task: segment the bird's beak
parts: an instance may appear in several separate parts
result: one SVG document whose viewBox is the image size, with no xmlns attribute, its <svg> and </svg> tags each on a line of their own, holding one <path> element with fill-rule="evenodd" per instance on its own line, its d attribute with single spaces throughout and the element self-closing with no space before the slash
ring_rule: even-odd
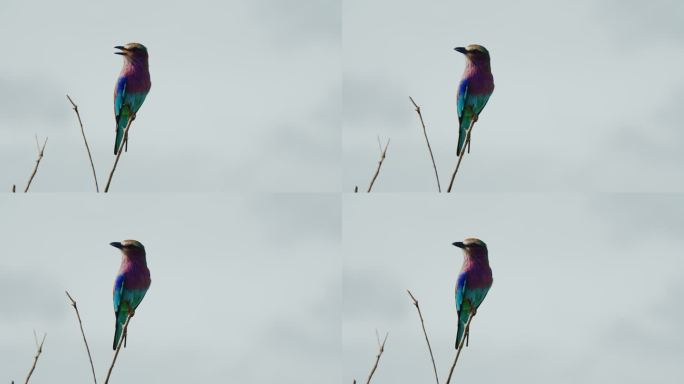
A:
<svg viewBox="0 0 684 384">
<path fill-rule="evenodd" d="M 127 49 L 123 46 L 116 46 L 113 48 L 121 50 L 121 52 L 115 52 L 115 54 L 122 55 L 126 55 L 127 53 Z"/>
<path fill-rule="evenodd" d="M 114 242 L 110 243 L 110 245 L 116 248 L 121 249 L 123 248 L 123 245 L 119 242 Z"/>
<path fill-rule="evenodd" d="M 455 48 L 454 49 L 454 50 L 459 52 L 466 55 L 467 51 L 465 47 L 457 47 Z"/>
<path fill-rule="evenodd" d="M 462 242 L 455 242 L 451 244 L 453 245 L 460 248 L 465 249 L 465 244 Z"/>
</svg>

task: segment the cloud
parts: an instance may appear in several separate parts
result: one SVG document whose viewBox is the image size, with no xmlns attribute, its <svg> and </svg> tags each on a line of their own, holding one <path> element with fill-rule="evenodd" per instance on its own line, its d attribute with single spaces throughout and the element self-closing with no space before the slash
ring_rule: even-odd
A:
<svg viewBox="0 0 684 384">
<path fill-rule="evenodd" d="M 0 308 L 2 308 L 3 315 L 0 322 L 7 326 L 14 323 L 23 324 L 34 322 L 42 322 L 46 319 L 56 320 L 65 316 L 61 295 L 62 289 L 61 285 L 48 273 L 49 269 L 31 270 L 15 270 L 4 268 L 0 272 L 0 292 L 4 292 L 0 297 Z"/>
<path fill-rule="evenodd" d="M 409 117 L 412 111 L 408 98 L 408 92 L 400 85 L 391 81 L 386 75 L 374 73 L 360 73 L 350 74 L 344 73 L 344 121 L 345 133 L 363 130 L 375 125 L 380 134 L 380 127 L 389 126 L 393 130 L 397 130 L 413 122 Z"/>
<path fill-rule="evenodd" d="M 352 267 L 344 269 L 343 303 L 344 307 L 344 315 L 345 321 L 354 322 L 360 321 L 364 322 L 387 318 L 400 318 L 406 315 L 406 301 L 398 295 L 393 295 L 389 297 L 381 292 L 378 287 L 396 287 L 400 285 L 399 281 L 391 277 L 387 272 L 380 270 L 356 270 Z"/>
<path fill-rule="evenodd" d="M 252 3 L 254 7 L 254 16 L 260 18 L 265 18 L 267 27 L 274 45 L 280 50 L 284 50 L 288 48 L 318 44 L 322 46 L 331 44 L 335 46 L 341 45 L 342 6 L 340 1 L 334 0 L 280 1 L 259 0 Z"/>
<path fill-rule="evenodd" d="M 65 131 L 68 118 L 69 109 L 60 103 L 65 94 L 59 91 L 59 86 L 48 79 L 40 76 L 28 77 L 5 75 L 0 76 L 0 122 L 3 130 L 10 130 L 15 135 L 19 134 L 26 129 L 26 126 L 36 125 L 35 131 L 49 127 L 52 131 L 56 130 Z"/>
<path fill-rule="evenodd" d="M 684 206 L 682 202 L 682 196 L 678 194 L 645 194 L 641 195 L 619 194 L 607 199 L 603 197 L 592 198 L 588 206 L 603 222 L 607 233 L 617 240 L 629 239 L 629 243 L 649 241 L 653 239 L 666 238 L 671 238 L 684 231 Z M 633 246 L 633 244 L 626 244 L 626 246 Z"/>
<path fill-rule="evenodd" d="M 654 0 L 647 3 L 636 0 L 619 1 L 615 0 L 609 0 L 597 3 L 601 23 L 609 27 L 609 31 L 614 34 L 623 46 L 645 52 L 654 45 L 658 45 L 663 41 L 668 41 L 671 45 L 684 40 L 684 27 L 681 22 L 684 17 L 684 5 L 678 0 Z"/>
</svg>

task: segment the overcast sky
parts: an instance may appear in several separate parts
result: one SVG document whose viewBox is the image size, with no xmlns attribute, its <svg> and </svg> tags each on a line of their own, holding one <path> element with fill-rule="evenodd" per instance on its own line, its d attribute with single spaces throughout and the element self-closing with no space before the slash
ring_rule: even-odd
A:
<svg viewBox="0 0 684 384">
<path fill-rule="evenodd" d="M 680 383 L 684 378 L 681 326 L 684 316 L 681 304 L 684 293 L 684 263 L 681 256 L 684 245 L 684 197 L 680 195 L 596 195 L 592 196 L 506 195 L 461 195 L 456 199 L 405 195 L 347 196 L 343 202 L 344 263 L 343 288 L 343 382 L 366 378 L 377 353 L 375 330 L 390 334 L 373 383 L 434 383 L 431 364 L 417 314 L 405 290 L 410 288 L 420 302 L 441 379 L 443 383 L 455 353 L 456 312 L 454 306 L 454 284 L 463 259 L 462 252 L 450 243 L 475 235 L 487 243 L 495 282 L 473 322 L 470 345 L 462 354 L 455 372 L 457 382 L 524 383 Z"/>
<path fill-rule="evenodd" d="M 0 34 L 3 38 L 3 59 L 0 66 L 0 190 L 9 190 L 14 183 L 23 189 L 36 157 L 34 133 L 50 139 L 32 191 L 94 191 L 90 167 L 76 119 L 64 94 L 70 94 L 79 105 L 101 183 L 112 166 L 114 134 L 113 89 L 123 62 L 112 47 L 133 41 L 144 43 L 149 50 L 152 88 L 131 129 L 129 152 L 123 155 L 111 191 L 256 191 L 265 192 L 338 191 L 340 187 L 340 131 L 341 95 L 340 42 L 341 6 L 338 0 L 299 0 L 293 3 L 276 0 L 183 1 L 145 2 L 127 0 L 105 3 L 77 0 L 32 2 L 3 0 L 0 10 Z"/>
<path fill-rule="evenodd" d="M 140 2 L 125 1 L 95 5 L 83 0 L 39 4 L 10 0 L 0 5 L 0 34 L 13 37 L 2 42 L 6 59 L 0 63 L 0 162 L 5 165 L 0 175 L 0 185 L 24 187 L 35 158 L 34 134 L 50 137 L 45 158 L 33 187 L 33 191 L 91 191 L 92 181 L 80 134 L 64 93 L 70 93 L 80 105 L 101 180 L 111 168 L 113 132 L 112 91 L 122 62 L 111 47 L 130 41 L 141 41 L 150 49 L 153 88 L 134 125 L 130 147 L 115 177 L 112 191 L 249 191 L 288 192 L 353 190 L 354 185 L 367 186 L 378 157 L 376 136 L 393 139 L 375 191 L 435 191 L 435 182 L 418 121 L 407 96 L 412 95 L 422 107 L 444 185 L 455 164 L 456 121 L 455 94 L 465 61 L 452 47 L 479 42 L 491 50 L 496 89 L 473 133 L 473 147 L 456 182 L 460 191 L 647 191 L 684 191 L 682 141 L 678 108 L 684 100 L 684 82 L 676 75 L 684 65 L 684 4 L 670 0 L 645 2 L 612 0 L 485 2 L 395 2 L 387 0 L 258 1 Z"/>
<path fill-rule="evenodd" d="M 680 111 L 684 98 L 684 3 L 672 0 L 489 1 L 279 0 L 118 1 L 99 5 L 87 0 L 40 1 L 3 0 L 0 6 L 3 59 L 0 63 L 0 192 L 24 188 L 36 160 L 35 134 L 50 139 L 31 191 L 77 194 L 0 197 L 2 252 L 0 256 L 0 381 L 24 378 L 34 352 L 32 330 L 49 333 L 35 381 L 89 382 L 89 371 L 77 325 L 62 291 L 68 288 L 78 300 L 100 378 L 110 360 L 113 331 L 111 288 L 120 258 L 109 242 L 135 237 L 147 246 L 153 283 L 131 327 L 129 345 L 114 373 L 120 381 L 324 383 L 366 378 L 377 350 L 375 331 L 391 333 L 374 383 L 432 382 L 432 374 L 417 316 L 405 290 L 410 287 L 421 302 L 443 380 L 452 357 L 456 325 L 452 287 L 463 257 L 450 243 L 474 235 L 489 243 L 495 283 L 473 325 L 471 344 L 457 369 L 457 378 L 489 382 L 681 382 L 682 344 L 684 268 L 680 255 L 684 240 L 684 133 Z M 75 116 L 64 94 L 70 94 L 79 105 L 102 188 L 113 161 L 114 122 L 112 92 L 123 62 L 112 47 L 134 41 L 147 45 L 153 86 L 131 130 L 129 151 L 123 155 L 111 188 L 117 198 L 96 200 L 83 193 L 94 191 L 90 167 Z M 421 105 L 444 191 L 456 161 L 456 92 L 465 60 L 453 47 L 480 43 L 490 50 L 496 89 L 474 129 L 471 153 L 464 160 L 455 185 L 457 197 L 433 196 L 437 186 L 411 95 Z M 374 192 L 408 192 L 371 197 L 339 193 L 367 187 L 379 158 L 377 137 L 392 140 Z"/>
<path fill-rule="evenodd" d="M 464 57 L 452 48 L 478 42 L 490 50 L 496 89 L 473 131 L 472 151 L 462 165 L 455 188 L 461 191 L 509 192 L 514 191 L 684 191 L 681 115 L 680 107 L 684 101 L 684 80 L 678 75 L 684 65 L 684 2 L 670 0 L 638 1 L 601 0 L 559 1 L 434 1 L 344 0 L 343 5 L 344 136 L 343 145 L 343 189 L 350 191 L 357 185 L 367 186 L 379 156 L 376 136 L 391 138 L 386 160 L 374 191 L 436 191 L 434 176 L 419 122 L 407 96 L 412 95 L 422 109 L 443 185 L 447 183 L 456 162 L 455 148 L 457 139 L 456 91 L 464 68 Z"/>
<path fill-rule="evenodd" d="M 91 382 L 90 370 L 75 316 L 63 291 L 68 289 L 78 303 L 100 380 L 111 362 L 114 325 L 112 287 L 120 262 L 119 252 L 108 243 L 134 237 L 145 245 L 153 283 L 129 328 L 128 348 L 121 353 L 113 374 L 114 382 L 236 382 L 321 383 L 340 376 L 341 260 L 339 253 L 340 233 L 340 202 L 337 196 L 259 196 L 251 197 L 204 195 L 182 197 L 126 195 L 113 200 L 92 199 L 84 195 L 58 196 L 54 195 L 20 199 L 0 198 L 2 245 L 0 260 L 0 372 L 3 382 L 23 382 L 35 351 L 32 332 L 48 332 L 45 346 L 32 382 Z"/>
</svg>

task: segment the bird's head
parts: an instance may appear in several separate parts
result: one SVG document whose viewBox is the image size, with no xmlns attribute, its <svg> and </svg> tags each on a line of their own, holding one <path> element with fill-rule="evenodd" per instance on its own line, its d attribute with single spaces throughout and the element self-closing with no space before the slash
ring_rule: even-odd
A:
<svg viewBox="0 0 684 384">
<path fill-rule="evenodd" d="M 479 63 L 483 62 L 485 63 L 489 63 L 490 57 L 488 50 L 484 47 L 476 44 L 472 44 L 465 47 L 457 47 L 453 49 L 465 55 L 468 60 L 474 63 Z"/>
<path fill-rule="evenodd" d="M 482 258 L 482 257 L 486 258 L 488 253 L 487 250 L 487 246 L 482 240 L 475 238 L 467 238 L 461 242 L 454 242 L 453 245 L 462 249 L 463 249 L 465 257 Z"/>
<path fill-rule="evenodd" d="M 129 43 L 123 46 L 117 46 L 113 48 L 120 50 L 119 51 L 114 54 L 123 55 L 126 61 L 133 62 L 147 62 L 148 57 L 148 53 L 146 47 L 139 43 Z"/>
<path fill-rule="evenodd" d="M 109 244 L 116 248 L 120 249 L 123 254 L 128 257 L 145 257 L 145 249 L 143 245 L 139 241 L 133 240 L 124 240 L 121 242 L 113 242 Z"/>
</svg>

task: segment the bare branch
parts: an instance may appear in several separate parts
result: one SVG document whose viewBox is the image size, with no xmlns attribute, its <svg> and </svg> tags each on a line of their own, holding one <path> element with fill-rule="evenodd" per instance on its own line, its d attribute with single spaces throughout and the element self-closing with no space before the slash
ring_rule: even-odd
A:
<svg viewBox="0 0 684 384">
<path fill-rule="evenodd" d="M 35 166 L 25 188 L 24 193 L 28 192 L 28 191 L 33 180 L 37 172 L 40 163 L 44 155 L 44 150 L 48 140 L 47 136 L 43 144 L 42 149 L 38 144 L 37 137 L 36 135 L 36 139 L 38 148 L 38 158 L 37 158 Z"/>
<path fill-rule="evenodd" d="M 96 188 L 96 192 L 99 192 L 99 187 L 95 169 L 88 142 L 86 138 L 83 125 L 78 108 L 78 107 L 70 97 L 68 94 L 66 96 L 73 108 L 77 116 L 80 128 L 87 152 L 89 158 L 94 179 L 95 186 Z"/>
<path fill-rule="evenodd" d="M 104 384 L 108 384 L 111 374 L 119 353 L 122 346 L 127 335 L 127 329 L 132 316 L 129 314 L 124 324 L 122 334 L 120 338 L 110 367 L 107 374 Z M 123 142 L 121 146 L 123 148 Z M 130 126 L 130 120 L 129 123 Z"/>
<path fill-rule="evenodd" d="M 104 192 L 108 193 L 112 178 L 115 171 L 124 147 L 127 142 L 128 137 L 128 133 L 132 123 L 136 117 L 135 115 L 130 115 L 127 125 L 124 131 L 123 137 L 123 141 L 120 146 L 116 156 L 115 161 L 110 173 Z"/>
<path fill-rule="evenodd" d="M 414 101 L 410 95 L 409 98 L 412 103 L 419 117 L 422 128 L 427 145 L 432 163 L 436 179 L 438 190 L 438 192 L 441 192 L 441 187 L 437 169 L 435 161 L 429 140 L 426 131 L 426 127 L 424 123 L 420 107 Z"/>
<path fill-rule="evenodd" d="M 429 352 L 432 362 L 436 383 L 439 384 L 438 374 L 430 342 L 425 328 L 424 321 L 418 302 L 409 290 L 407 288 L 407 292 L 411 298 L 413 302 L 413 304 L 416 308 L 418 312 L 421 323 L 422 328 L 428 348 Z"/>
<path fill-rule="evenodd" d="M 390 138 L 388 140 L 384 148 L 385 149 L 381 149 L 381 155 L 376 170 L 367 190 L 368 193 L 371 192 L 373 186 L 379 174 L 382 165 L 385 159 L 388 146 L 390 142 Z"/>
<path fill-rule="evenodd" d="M 94 383 L 97 384 L 96 376 L 93 362 L 91 354 L 87 340 L 84 331 L 82 323 L 76 301 L 72 297 L 66 290 L 65 292 L 69 299 L 76 313 L 80 328 L 85 345 L 88 355 L 91 367 Z"/>
<path fill-rule="evenodd" d="M 383 344 L 379 344 L 379 349 L 378 353 L 376 357 L 375 363 L 371 370 L 367 379 L 367 380 L 366 384 L 370 384 L 372 377 L 376 370 L 378 366 L 380 358 L 384 351 L 385 344 L 388 336 L 387 332 L 386 335 L 382 343 Z"/>
<path fill-rule="evenodd" d="M 463 336 L 459 344 L 456 356 L 452 365 L 447 379 L 446 384 L 449 384 L 452 377 L 453 372 L 459 357 L 464 345 L 465 340 L 468 338 L 469 333 L 469 329 L 471 322 L 475 315 L 472 311 L 465 325 L 464 332 Z M 472 123 L 471 126 L 472 129 Z"/>
<path fill-rule="evenodd" d="M 30 378 L 32 375 L 35 369 L 38 359 L 42 352 L 43 345 L 46 337 L 45 333 L 41 342 L 37 347 L 37 351 L 35 356 L 34 357 L 33 365 L 32 366 L 26 378 L 25 383 L 25 384 L 29 383 Z M 35 337 L 35 331 L 34 333 L 34 339 Z"/>
<path fill-rule="evenodd" d="M 447 192 L 449 193 L 451 192 L 455 177 L 459 169 L 460 165 L 465 153 L 466 147 L 469 147 L 470 143 L 471 133 L 476 120 L 477 119 L 473 118 L 468 129 L 466 133 L 466 141 L 461 149 L 456 167 L 452 175 L 449 186 Z"/>
</svg>

